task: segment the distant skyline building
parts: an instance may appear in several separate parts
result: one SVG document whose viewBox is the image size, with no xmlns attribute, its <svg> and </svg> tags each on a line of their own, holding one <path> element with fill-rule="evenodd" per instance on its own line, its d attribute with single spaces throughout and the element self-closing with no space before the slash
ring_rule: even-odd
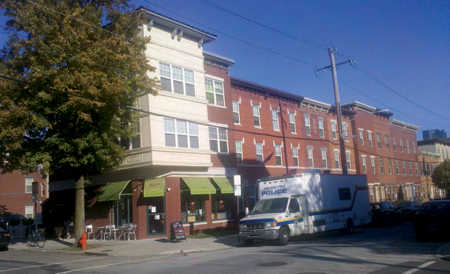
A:
<svg viewBox="0 0 450 274">
<path fill-rule="evenodd" d="M 434 138 L 443 139 L 447 138 L 447 132 L 446 134 L 445 130 L 431 129 L 429 130 L 424 130 L 423 133 L 423 140 L 436 139 Z"/>
</svg>

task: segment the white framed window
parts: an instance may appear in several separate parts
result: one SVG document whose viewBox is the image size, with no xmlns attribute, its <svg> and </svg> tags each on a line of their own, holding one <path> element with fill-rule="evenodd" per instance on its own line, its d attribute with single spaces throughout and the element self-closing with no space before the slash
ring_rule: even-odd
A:
<svg viewBox="0 0 450 274">
<path fill-rule="evenodd" d="M 205 85 L 206 97 L 208 101 L 209 104 L 211 104 L 219 106 L 223 106 L 225 105 L 224 98 L 224 86 L 223 82 L 206 78 L 205 79 Z"/>
<path fill-rule="evenodd" d="M 351 153 L 350 151 L 346 151 L 346 157 L 347 169 L 350 170 L 351 168 Z"/>
<path fill-rule="evenodd" d="M 375 160 L 375 156 L 370 156 L 371 163 L 372 173 L 374 173 L 375 175 L 376 171 Z"/>
<path fill-rule="evenodd" d="M 235 142 L 236 150 L 236 161 L 238 164 L 242 164 L 243 162 L 243 148 L 242 143 L 244 143 L 240 140 L 236 140 Z"/>
<path fill-rule="evenodd" d="M 412 163 L 410 161 L 409 163 L 409 175 L 413 175 L 412 167 Z"/>
<path fill-rule="evenodd" d="M 188 70 L 183 68 L 160 62 L 160 79 L 162 87 L 162 90 L 190 96 L 195 96 L 194 72 L 192 70 Z"/>
<path fill-rule="evenodd" d="M 416 154 L 416 146 L 414 141 L 412 141 L 413 154 Z"/>
<path fill-rule="evenodd" d="M 311 146 L 307 147 L 308 161 L 309 167 L 314 167 L 313 151 L 313 147 L 309 147 Z"/>
<path fill-rule="evenodd" d="M 343 137 L 345 141 L 345 142 L 349 142 L 348 133 L 348 125 L 347 123 L 343 123 L 342 125 L 343 133 Z"/>
<path fill-rule="evenodd" d="M 389 150 L 390 148 L 389 141 L 389 137 L 386 133 L 385 138 L 385 144 L 386 150 Z"/>
<path fill-rule="evenodd" d="M 418 164 L 416 161 L 415 166 L 415 172 L 417 176 L 418 174 Z"/>
<path fill-rule="evenodd" d="M 406 166 L 405 161 L 402 162 L 403 170 L 403 174 L 406 175 Z"/>
<path fill-rule="evenodd" d="M 26 204 L 25 207 L 25 217 L 28 218 L 34 218 L 34 205 L 32 204 Z"/>
<path fill-rule="evenodd" d="M 296 168 L 297 167 L 299 166 L 298 153 L 298 147 L 292 147 L 293 160 L 293 164 Z"/>
<path fill-rule="evenodd" d="M 261 127 L 260 120 L 260 110 L 258 105 L 254 105 L 252 106 L 253 114 L 253 122 L 255 127 Z"/>
<path fill-rule="evenodd" d="M 407 153 L 410 154 L 410 147 L 409 140 L 406 140 Z"/>
<path fill-rule="evenodd" d="M 334 150 L 334 156 L 335 168 L 338 169 L 340 168 L 340 157 L 339 150 Z"/>
<path fill-rule="evenodd" d="M 134 127 L 133 127 L 132 131 L 136 134 L 135 137 L 131 138 L 121 138 L 120 141 L 120 145 L 123 147 L 125 147 L 125 150 L 129 150 L 136 149 L 141 147 L 140 128 L 140 124 L 138 121 Z M 125 123 L 121 124 L 125 127 L 126 125 Z"/>
<path fill-rule="evenodd" d="M 331 121 L 331 128 L 332 136 L 333 140 L 337 140 L 337 136 L 336 127 L 337 123 L 336 125 L 336 121 L 332 120 Z"/>
<path fill-rule="evenodd" d="M 262 163 L 263 161 L 263 144 L 261 143 L 257 143 L 255 144 L 256 152 L 256 159 L 257 163 Z"/>
<path fill-rule="evenodd" d="M 275 131 L 279 131 L 279 122 L 278 111 L 277 109 L 273 109 L 271 110 L 272 114 L 272 118 L 273 130 Z"/>
<path fill-rule="evenodd" d="M 395 162 L 396 172 L 396 174 L 399 175 L 399 163 L 397 159 Z"/>
<path fill-rule="evenodd" d="M 388 170 L 389 174 L 392 174 L 392 168 L 391 159 L 388 158 Z"/>
<path fill-rule="evenodd" d="M 379 157 L 380 167 L 380 174 L 384 174 L 384 162 L 383 157 Z"/>
<path fill-rule="evenodd" d="M 227 153 L 228 151 L 228 144 L 227 131 L 225 128 L 209 127 L 210 147 L 211 150 L 216 152 Z"/>
<path fill-rule="evenodd" d="M 372 132 L 371 131 L 367 131 L 368 137 L 369 146 L 372 147 L 373 147 L 373 145 Z"/>
<path fill-rule="evenodd" d="M 282 158 L 281 145 L 275 145 L 275 152 L 276 164 L 277 166 L 281 166 L 282 164 Z"/>
<path fill-rule="evenodd" d="M 233 122 L 236 124 L 240 124 L 240 116 L 239 101 L 233 100 L 232 102 L 233 118 Z"/>
<path fill-rule="evenodd" d="M 366 161 L 366 157 L 365 155 L 361 155 L 362 167 L 363 174 L 364 173 L 368 172 L 367 171 Z"/>
<path fill-rule="evenodd" d="M 290 129 L 291 133 L 296 133 L 295 115 L 294 113 L 289 113 L 289 119 Z"/>
<path fill-rule="evenodd" d="M 377 139 L 377 145 L 378 149 L 381 149 L 381 136 L 378 132 L 376 135 Z"/>
<path fill-rule="evenodd" d="M 41 188 L 41 196 L 44 197 L 45 195 L 45 185 L 42 183 L 40 184 Z"/>
<path fill-rule="evenodd" d="M 310 118 L 310 116 L 308 115 L 304 115 L 305 127 L 305 132 L 307 136 L 311 136 Z"/>
<path fill-rule="evenodd" d="M 360 143 L 361 146 L 364 146 L 364 141 L 363 130 L 361 129 L 357 130 L 359 131 L 359 135 Z"/>
<path fill-rule="evenodd" d="M 320 138 L 324 138 L 325 137 L 324 134 L 324 118 L 320 117 L 318 117 L 318 121 L 319 133 Z"/>
<path fill-rule="evenodd" d="M 199 148 L 198 128 L 198 124 L 190 122 L 184 120 L 180 120 L 168 118 L 164 118 L 164 128 L 165 142 L 165 146 L 172 147 L 197 148 Z"/>
<path fill-rule="evenodd" d="M 394 137 L 392 138 L 393 142 L 393 147 L 394 151 L 398 151 L 397 150 L 396 138 Z"/>
<path fill-rule="evenodd" d="M 26 177 L 25 188 L 25 193 L 32 193 L 32 183 L 34 180 L 34 178 L 32 177 Z"/>
<path fill-rule="evenodd" d="M 400 152 L 401 150 L 402 154 L 404 150 L 403 149 L 403 140 L 401 139 L 399 139 Z"/>
<path fill-rule="evenodd" d="M 327 150 L 326 148 L 322 148 L 321 150 L 322 162 L 322 166 L 325 170 L 327 167 Z"/>
</svg>

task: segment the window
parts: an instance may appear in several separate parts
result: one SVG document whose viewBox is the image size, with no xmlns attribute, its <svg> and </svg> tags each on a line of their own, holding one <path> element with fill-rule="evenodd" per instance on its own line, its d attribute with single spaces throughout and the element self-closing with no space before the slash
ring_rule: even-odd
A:
<svg viewBox="0 0 450 274">
<path fill-rule="evenodd" d="M 403 154 L 403 141 L 401 138 L 399 141 L 400 149 L 400 150 Z"/>
<path fill-rule="evenodd" d="M 248 184 L 248 180 L 247 182 L 248 186 L 248 207 L 250 212 L 252 211 L 256 203 L 256 196 L 257 194 L 256 189 L 256 185 L 254 184 Z"/>
<path fill-rule="evenodd" d="M 299 166 L 298 155 L 298 147 L 294 147 L 292 148 L 293 160 L 293 165 L 297 167 Z"/>
<path fill-rule="evenodd" d="M 334 150 L 334 156 L 335 164 L 335 168 L 338 169 L 340 168 L 339 159 L 340 155 L 339 154 L 339 150 Z"/>
<path fill-rule="evenodd" d="M 397 151 L 396 139 L 394 136 L 393 141 L 393 147 L 394 151 Z"/>
<path fill-rule="evenodd" d="M 208 101 L 209 104 L 211 104 L 219 106 L 224 106 L 224 86 L 222 82 L 206 78 L 205 81 L 206 97 Z"/>
<path fill-rule="evenodd" d="M 231 219 L 232 217 L 232 205 L 234 200 L 232 196 L 227 194 L 218 194 L 214 195 L 211 195 L 212 220 L 220 220 Z"/>
<path fill-rule="evenodd" d="M 263 161 L 263 144 L 261 143 L 257 143 L 255 144 L 256 150 L 256 159 L 257 163 L 262 163 Z"/>
<path fill-rule="evenodd" d="M 364 130 L 360 129 L 359 132 L 360 145 L 363 146 L 364 146 L 364 142 L 363 131 Z"/>
<path fill-rule="evenodd" d="M 253 110 L 253 118 L 254 126 L 256 127 L 260 127 L 260 115 L 259 106 L 255 105 L 252 106 Z"/>
<path fill-rule="evenodd" d="M 160 77 L 162 88 L 162 90 L 190 96 L 195 96 L 194 79 L 194 72 L 190 70 L 185 69 L 167 64 L 163 63 L 160 63 Z"/>
<path fill-rule="evenodd" d="M 406 165 L 404 161 L 402 162 L 403 168 L 403 174 L 406 175 Z"/>
<path fill-rule="evenodd" d="M 322 148 L 321 150 L 322 160 L 322 166 L 324 169 L 327 168 L 327 152 L 326 148 Z"/>
<path fill-rule="evenodd" d="M 343 135 L 344 140 L 347 142 L 349 141 L 348 136 L 348 125 L 347 123 L 343 123 L 342 125 Z"/>
<path fill-rule="evenodd" d="M 174 147 L 199 148 L 198 129 L 198 124 L 181 120 L 172 119 L 168 118 L 164 118 L 164 126 L 165 142 L 165 146 Z"/>
<path fill-rule="evenodd" d="M 391 159 L 388 159 L 388 170 L 389 174 L 392 174 L 392 172 Z"/>
<path fill-rule="evenodd" d="M 378 132 L 376 136 L 377 138 L 377 143 L 378 149 L 381 149 L 381 136 Z"/>
<path fill-rule="evenodd" d="M 350 188 L 340 188 L 338 189 L 339 195 L 339 199 L 342 200 L 351 200 L 351 193 Z"/>
<path fill-rule="evenodd" d="M 310 120 L 310 116 L 309 115 L 305 115 L 304 117 L 305 123 L 305 131 L 306 135 L 311 136 Z"/>
<path fill-rule="evenodd" d="M 239 105 L 239 101 L 233 100 L 232 102 L 233 116 L 233 120 L 235 124 L 240 124 L 240 118 Z"/>
<path fill-rule="evenodd" d="M 238 164 L 242 164 L 243 162 L 243 154 L 242 141 L 238 140 L 235 141 L 236 149 L 236 161 Z"/>
<path fill-rule="evenodd" d="M 307 150 L 308 155 L 308 159 L 309 167 L 314 167 L 313 154 L 313 147 L 308 147 Z"/>
<path fill-rule="evenodd" d="M 371 159 L 371 163 L 372 173 L 374 173 L 375 175 L 376 171 L 375 162 L 375 158 L 376 157 L 372 156 L 369 158 Z"/>
<path fill-rule="evenodd" d="M 34 178 L 30 177 L 26 177 L 26 187 L 25 192 L 28 193 L 32 193 L 32 183 L 34 180 Z"/>
<path fill-rule="evenodd" d="M 367 171 L 366 160 L 366 156 L 364 155 L 361 156 L 362 165 L 362 169 L 363 173 L 366 173 Z"/>
<path fill-rule="evenodd" d="M 41 188 L 41 196 L 44 197 L 45 195 L 45 187 L 43 183 L 40 184 Z"/>
<path fill-rule="evenodd" d="M 350 170 L 351 168 L 351 156 L 350 152 L 351 153 L 350 151 L 346 151 L 346 155 L 347 169 Z"/>
<path fill-rule="evenodd" d="M 421 162 L 420 166 L 421 170 L 421 175 L 424 176 L 425 175 L 424 172 L 424 164 L 425 166 L 424 162 L 423 165 Z"/>
<path fill-rule="evenodd" d="M 136 135 L 132 138 L 122 138 L 120 139 L 120 143 L 123 148 L 124 146 L 126 150 L 130 150 L 134 149 L 139 148 L 141 147 L 140 138 L 140 124 L 138 121 L 132 130 Z M 126 126 L 124 123 L 123 126 Z"/>
<path fill-rule="evenodd" d="M 410 152 L 410 147 L 409 140 L 406 140 L 407 153 L 409 154 Z"/>
<path fill-rule="evenodd" d="M 374 196 L 373 185 L 369 185 L 370 199 L 370 203 L 373 203 L 374 201 Z"/>
<path fill-rule="evenodd" d="M 300 211 L 300 206 L 298 202 L 297 198 L 291 198 L 289 204 L 289 213 L 299 213 Z"/>
<path fill-rule="evenodd" d="M 409 162 L 409 174 L 412 175 L 413 174 L 412 171 L 412 164 L 413 163 Z"/>
<path fill-rule="evenodd" d="M 33 204 L 29 204 L 25 205 L 25 217 L 28 218 L 33 218 L 34 216 L 34 208 Z"/>
<path fill-rule="evenodd" d="M 395 162 L 396 170 L 396 174 L 399 175 L 399 164 L 397 160 Z"/>
<path fill-rule="evenodd" d="M 368 136 L 369 146 L 372 147 L 373 147 L 372 132 L 370 131 L 368 131 Z"/>
<path fill-rule="evenodd" d="M 211 150 L 217 152 L 227 153 L 228 151 L 228 145 L 227 130 L 223 128 L 209 127 L 210 147 Z"/>
<path fill-rule="evenodd" d="M 274 131 L 279 131 L 278 110 L 276 109 L 272 109 L 272 119 L 273 127 Z"/>
<path fill-rule="evenodd" d="M 324 119 L 321 117 L 318 118 L 319 134 L 320 138 L 324 138 Z"/>
<path fill-rule="evenodd" d="M 275 145 L 275 151 L 276 165 L 281 166 L 282 164 L 282 158 L 281 145 Z"/>
<path fill-rule="evenodd" d="M 418 174 L 418 164 L 416 161 L 415 166 L 415 172 L 417 176 Z"/>
<path fill-rule="evenodd" d="M 386 150 L 389 150 L 389 136 L 387 135 L 385 135 L 385 144 Z"/>
<path fill-rule="evenodd" d="M 295 118 L 295 114 L 293 113 L 289 113 L 289 117 L 290 129 L 291 133 L 296 133 Z"/>
<path fill-rule="evenodd" d="M 384 162 L 382 157 L 379 157 L 380 167 L 380 174 L 384 174 Z"/>
<path fill-rule="evenodd" d="M 331 121 L 331 127 L 332 137 L 335 141 L 337 139 L 336 126 L 336 121 Z"/>
<path fill-rule="evenodd" d="M 181 195 L 181 208 L 182 216 L 187 216 L 187 220 L 181 220 L 185 223 L 196 222 L 202 222 L 206 221 L 205 206 L 205 201 L 208 200 L 208 195 L 190 195 L 190 192 L 184 191 Z M 214 196 L 216 195 L 211 195 Z"/>
<path fill-rule="evenodd" d="M 413 154 L 416 154 L 416 148 L 415 143 L 413 140 L 412 142 Z"/>
</svg>

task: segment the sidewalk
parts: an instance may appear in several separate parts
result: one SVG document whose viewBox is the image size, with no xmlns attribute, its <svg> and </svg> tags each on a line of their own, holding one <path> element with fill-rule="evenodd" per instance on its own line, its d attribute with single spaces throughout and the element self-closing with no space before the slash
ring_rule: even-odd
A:
<svg viewBox="0 0 450 274">
<path fill-rule="evenodd" d="M 73 245 L 75 239 L 64 239 L 60 240 L 52 239 L 46 241 L 44 248 L 29 246 L 25 240 L 11 240 L 9 247 L 10 250 L 25 250 L 41 252 L 67 252 L 79 254 L 83 254 L 97 256 L 127 256 L 135 258 L 140 257 L 147 257 L 165 255 L 178 253 L 201 252 L 232 248 L 243 244 L 238 242 L 237 235 L 229 235 L 227 236 L 205 238 L 191 238 L 181 241 L 169 241 L 165 238 L 157 238 L 138 240 L 122 241 L 114 241 L 88 240 L 87 249 L 82 251 L 70 251 L 69 247 Z"/>
</svg>

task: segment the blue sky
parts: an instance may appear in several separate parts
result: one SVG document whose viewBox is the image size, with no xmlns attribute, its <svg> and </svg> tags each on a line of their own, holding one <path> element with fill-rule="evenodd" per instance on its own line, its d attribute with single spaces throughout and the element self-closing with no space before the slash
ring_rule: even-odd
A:
<svg viewBox="0 0 450 274">
<path fill-rule="evenodd" d="M 345 64 L 338 69 L 338 74 L 341 103 L 356 101 L 393 112 L 393 118 L 419 126 L 418 140 L 422 139 L 422 130 L 437 128 L 450 132 L 450 116 L 448 111 L 450 103 L 450 52 L 450 1 L 342 1 L 338 0 L 314 1 L 285 0 L 281 1 L 247 0 L 131 0 L 131 4 L 144 7 L 216 35 L 218 39 L 203 46 L 205 50 L 236 60 L 230 71 L 231 76 L 239 78 L 324 102 L 334 105 L 334 97 L 331 72 L 322 72 L 316 77 L 315 67 L 329 66 L 330 60 L 326 47 L 337 47 L 336 63 L 349 57 L 357 62 L 357 69 Z M 293 39 L 250 22 L 203 2 L 208 1 L 257 22 L 294 37 Z M 6 41 L 5 32 L 0 32 L 0 45 Z M 378 83 L 360 70 L 365 70 L 378 79 Z M 4 24 L 4 16 L 0 24 Z"/>
</svg>

